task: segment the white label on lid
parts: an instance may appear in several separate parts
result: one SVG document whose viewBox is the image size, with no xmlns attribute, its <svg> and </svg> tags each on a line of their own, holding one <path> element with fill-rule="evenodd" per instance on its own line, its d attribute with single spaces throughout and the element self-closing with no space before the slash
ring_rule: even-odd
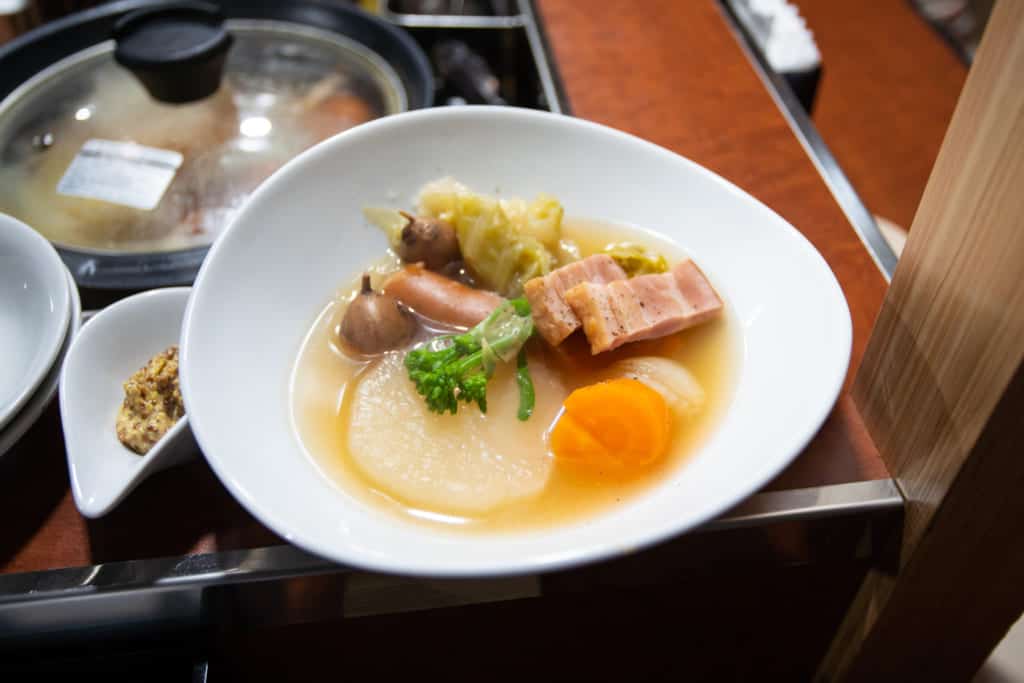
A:
<svg viewBox="0 0 1024 683">
<path fill-rule="evenodd" d="M 57 193 L 65 195 L 100 200 L 150 211 L 157 205 L 182 163 L 184 157 L 177 152 L 148 147 L 132 143 L 95 139 L 89 139 L 72 161 L 57 186 Z"/>
</svg>

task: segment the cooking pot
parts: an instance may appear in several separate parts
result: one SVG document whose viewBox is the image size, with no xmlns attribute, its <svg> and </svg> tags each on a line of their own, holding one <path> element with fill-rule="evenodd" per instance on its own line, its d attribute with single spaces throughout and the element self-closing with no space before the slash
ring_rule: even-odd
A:
<svg viewBox="0 0 1024 683">
<path fill-rule="evenodd" d="M 429 63 L 419 46 L 401 30 L 354 7 L 329 2 L 160 2 L 125 0 L 71 15 L 23 35 L 0 49 L 0 210 L 28 223 L 53 242 L 80 285 L 100 289 L 133 289 L 191 282 L 210 244 L 262 180 L 304 149 L 351 126 L 377 117 L 430 105 L 434 94 Z M 358 173 L 359 159 L 353 159 L 352 174 Z"/>
</svg>

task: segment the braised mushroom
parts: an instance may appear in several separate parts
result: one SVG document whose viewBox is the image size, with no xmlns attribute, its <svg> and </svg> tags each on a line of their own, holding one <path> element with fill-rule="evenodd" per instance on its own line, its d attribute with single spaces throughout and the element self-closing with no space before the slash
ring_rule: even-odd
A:
<svg viewBox="0 0 1024 683">
<path fill-rule="evenodd" d="M 372 289 L 369 275 L 364 273 L 360 291 L 349 305 L 340 325 L 340 334 L 342 341 L 357 352 L 368 355 L 377 354 L 400 347 L 410 340 L 415 332 L 417 324 L 411 312 L 402 306 L 395 297 L 384 293 L 376 292 Z"/>
<path fill-rule="evenodd" d="M 439 219 L 414 216 L 405 212 L 400 213 L 408 222 L 402 229 L 397 250 L 400 257 L 407 263 L 422 262 L 428 269 L 438 271 L 450 263 L 460 259 L 461 255 L 459 245 L 455 231 L 451 224 Z"/>
</svg>

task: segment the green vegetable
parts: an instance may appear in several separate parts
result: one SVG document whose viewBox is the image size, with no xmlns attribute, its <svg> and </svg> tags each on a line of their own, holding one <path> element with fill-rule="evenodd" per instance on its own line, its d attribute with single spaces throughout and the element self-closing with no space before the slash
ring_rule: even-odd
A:
<svg viewBox="0 0 1024 683">
<path fill-rule="evenodd" d="M 483 286 L 509 297 L 519 296 L 526 281 L 535 277 L 545 275 L 559 265 L 556 255 L 559 251 L 563 208 L 553 197 L 542 195 L 530 202 L 520 199 L 501 200 L 472 192 L 464 186 L 450 179 L 444 179 L 427 185 L 420 194 L 419 209 L 420 214 L 448 221 L 455 227 L 462 256 Z"/>
<path fill-rule="evenodd" d="M 534 409 L 534 389 L 526 364 L 526 357 L 522 347 L 533 333 L 534 329 L 529 303 L 525 298 L 507 301 L 498 306 L 486 319 L 467 332 L 459 335 L 444 335 L 408 352 L 405 358 L 405 365 L 412 381 L 432 412 L 457 414 L 459 401 L 470 403 L 475 402 L 484 414 L 487 410 L 486 385 L 494 373 L 498 361 L 506 362 L 519 355 L 516 375 L 520 393 L 519 420 L 527 420 Z"/>
<path fill-rule="evenodd" d="M 653 253 L 643 246 L 626 242 L 607 245 L 602 251 L 612 257 L 623 269 L 630 278 L 638 275 L 662 273 L 668 271 L 668 263 L 663 255 Z"/>
<path fill-rule="evenodd" d="M 527 364 L 527 357 L 525 348 L 521 348 L 517 357 L 517 367 L 516 376 L 520 394 L 520 403 L 518 413 L 518 419 L 525 422 L 532 414 L 535 404 L 535 395 L 534 388 Z"/>
</svg>

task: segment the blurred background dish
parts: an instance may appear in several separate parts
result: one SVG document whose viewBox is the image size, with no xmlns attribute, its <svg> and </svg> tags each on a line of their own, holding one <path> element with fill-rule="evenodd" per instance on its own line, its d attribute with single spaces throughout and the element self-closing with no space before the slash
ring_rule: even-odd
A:
<svg viewBox="0 0 1024 683">
<path fill-rule="evenodd" d="M 4 427 L 31 397 L 54 362 L 66 336 L 71 312 L 71 298 L 66 281 L 66 271 L 53 247 L 26 224 L 0 213 L 0 339 L 2 343 L 0 355 L 0 428 Z"/>
<path fill-rule="evenodd" d="M 433 95 L 429 65 L 421 49 L 402 31 L 351 6 L 315 3 L 158 3 L 133 1 L 109 4 L 72 15 L 24 35 L 0 49 L 0 197 L 0 209 L 32 225 L 57 246 L 79 284 L 89 287 L 127 289 L 190 282 L 209 246 L 256 186 L 292 157 L 321 140 L 362 122 L 431 103 Z M 200 40 L 197 29 L 226 30 L 229 45 L 221 80 L 212 95 L 189 101 L 159 101 L 124 64 L 124 53 L 139 48 L 138 30 L 117 32 L 117 23 L 141 12 L 153 31 L 176 30 Z M 186 86 L 197 74 L 194 63 L 182 71 Z M 201 13 L 218 18 L 215 27 Z"/>
<path fill-rule="evenodd" d="M 64 359 L 72 342 L 80 327 L 82 314 L 81 300 L 77 288 L 69 271 L 64 267 L 64 279 L 67 288 L 69 300 L 69 323 L 56 358 L 37 387 L 22 407 L 0 431 L 0 457 L 19 440 L 40 417 L 49 405 L 57 389 Z"/>
</svg>

